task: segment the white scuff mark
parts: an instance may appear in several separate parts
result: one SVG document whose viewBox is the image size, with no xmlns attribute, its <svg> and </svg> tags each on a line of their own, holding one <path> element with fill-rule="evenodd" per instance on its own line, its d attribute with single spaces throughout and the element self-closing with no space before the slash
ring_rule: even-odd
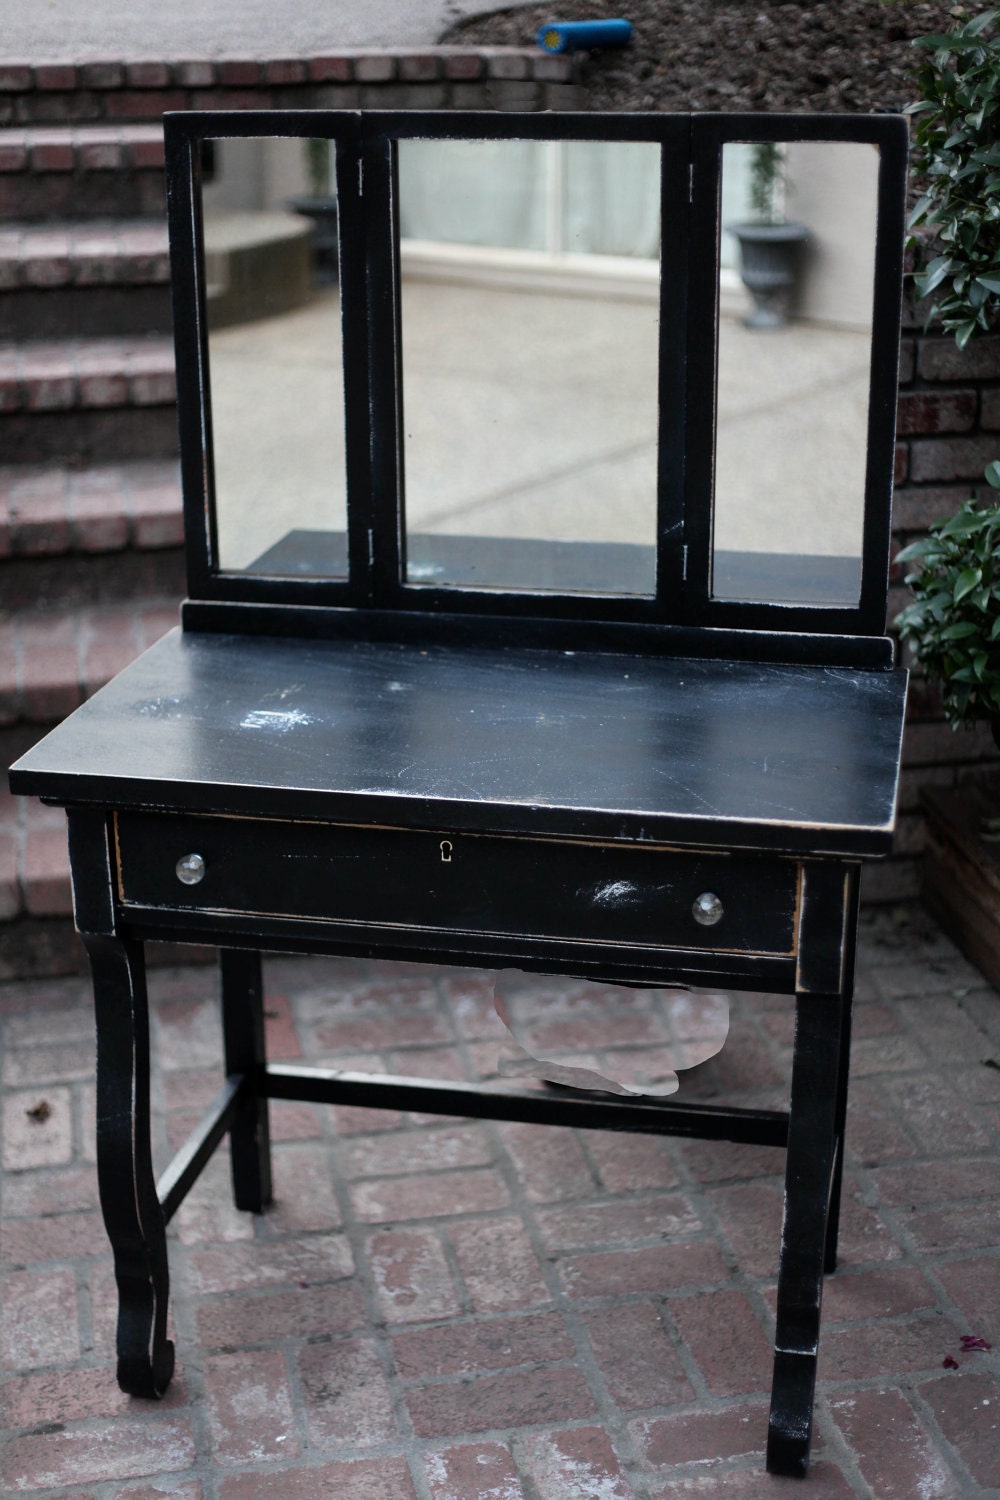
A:
<svg viewBox="0 0 1000 1500">
<path fill-rule="evenodd" d="M 617 907 L 636 900 L 641 894 L 639 886 L 633 882 L 625 880 L 618 880 L 599 887 L 594 892 L 591 899 L 594 905 L 609 907 Z"/>
<path fill-rule="evenodd" d="M 393 680 L 386 684 L 386 691 L 394 693 L 404 692 L 411 690 L 409 685 L 397 680 Z"/>
<path fill-rule="evenodd" d="M 281 711 L 273 710 L 257 710 L 249 712 L 240 722 L 240 727 L 246 729 L 258 729 L 271 730 L 282 734 L 287 733 L 296 728 L 305 726 L 316 722 L 315 717 L 298 709 Z"/>
</svg>

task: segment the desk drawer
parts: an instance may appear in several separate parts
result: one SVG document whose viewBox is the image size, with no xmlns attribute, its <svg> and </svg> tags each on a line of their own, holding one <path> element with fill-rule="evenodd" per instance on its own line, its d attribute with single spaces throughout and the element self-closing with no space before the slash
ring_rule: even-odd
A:
<svg viewBox="0 0 1000 1500">
<path fill-rule="evenodd" d="M 579 942 L 788 955 L 795 949 L 799 867 L 793 860 L 697 853 L 628 844 L 602 844 L 546 839 L 217 817 L 118 814 L 119 897 L 124 905 L 305 919 L 348 924 L 553 938 Z M 722 913 L 712 925 L 701 925 L 692 914 L 693 902 L 705 892 L 718 897 Z M 194 884 L 183 884 L 176 873 L 179 860 L 198 854 L 205 870 Z"/>
</svg>

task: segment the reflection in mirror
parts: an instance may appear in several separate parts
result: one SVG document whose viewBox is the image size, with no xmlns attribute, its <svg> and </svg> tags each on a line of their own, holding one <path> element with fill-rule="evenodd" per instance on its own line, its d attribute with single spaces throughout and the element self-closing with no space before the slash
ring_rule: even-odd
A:
<svg viewBox="0 0 1000 1500">
<path fill-rule="evenodd" d="M 876 222 L 878 152 L 873 145 L 841 142 L 748 143 L 726 143 L 723 156 L 717 435 L 712 595 L 727 600 L 857 606 L 860 594 Z M 781 291 L 771 296 L 766 317 L 745 283 L 769 278 Z M 805 234 L 789 234 L 789 225 L 804 226 Z"/>
<path fill-rule="evenodd" d="M 229 138 L 212 141 L 203 189 L 209 354 L 219 569 L 283 576 L 346 577 L 346 491 L 340 317 L 336 251 L 336 207 L 332 142 L 314 139 Z"/>
<path fill-rule="evenodd" d="M 660 147 L 649 143 L 489 141 L 401 141 L 399 145 L 407 583 L 650 595 L 655 585 Z"/>
</svg>

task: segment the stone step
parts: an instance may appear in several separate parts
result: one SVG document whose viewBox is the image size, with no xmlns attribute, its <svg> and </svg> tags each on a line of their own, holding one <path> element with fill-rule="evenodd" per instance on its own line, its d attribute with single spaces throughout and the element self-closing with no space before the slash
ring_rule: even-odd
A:
<svg viewBox="0 0 1000 1500">
<path fill-rule="evenodd" d="M 166 225 L 163 219 L 129 220 L 100 220 L 10 224 L 0 228 L 0 326 L 6 339 L 15 342 L 66 337 L 164 335 L 171 333 L 170 273 Z"/>
<path fill-rule="evenodd" d="M 143 337 L 37 340 L 22 344 L 0 344 L 0 449 L 7 463 L 67 462 L 81 466 L 135 458 L 169 458 L 177 452 L 173 342 L 161 336 Z"/>
<path fill-rule="evenodd" d="M 79 469 L 57 465 L 0 467 L 0 596 L 7 611 L 62 605 L 66 608 L 107 601 L 168 595 L 180 598 L 184 591 L 183 524 L 178 464 L 153 461 Z"/>
<path fill-rule="evenodd" d="M 162 126 L 158 123 L 32 126 L 0 129 L 0 218 L 19 221 L 162 216 L 165 208 L 164 153 Z"/>
</svg>

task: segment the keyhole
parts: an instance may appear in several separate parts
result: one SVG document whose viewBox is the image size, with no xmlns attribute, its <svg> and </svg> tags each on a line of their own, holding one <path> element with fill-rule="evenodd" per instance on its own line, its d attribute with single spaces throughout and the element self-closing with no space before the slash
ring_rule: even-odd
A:
<svg viewBox="0 0 1000 1500">
<path fill-rule="evenodd" d="M 445 839 L 440 842 L 441 858 L 442 862 L 451 862 L 453 845 L 450 840 Z"/>
</svg>

